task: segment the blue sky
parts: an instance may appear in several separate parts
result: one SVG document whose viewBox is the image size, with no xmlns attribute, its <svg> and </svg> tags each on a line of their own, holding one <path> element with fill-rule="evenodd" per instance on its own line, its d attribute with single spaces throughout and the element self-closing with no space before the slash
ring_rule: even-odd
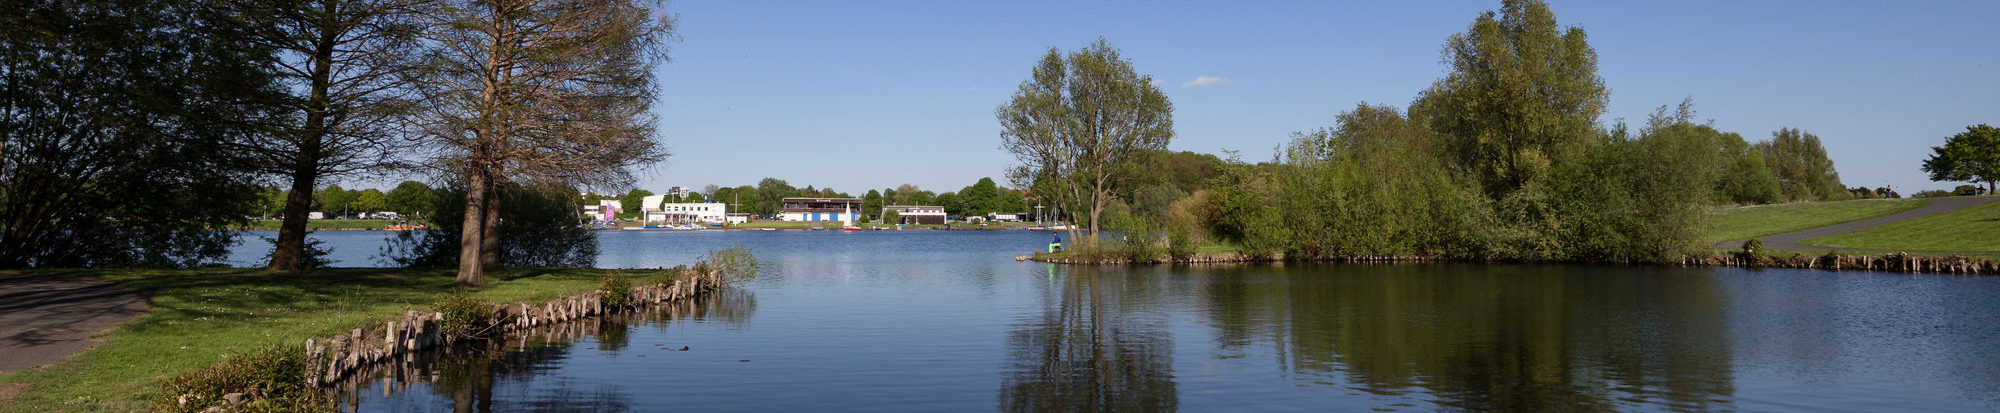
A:
<svg viewBox="0 0 2000 413">
<path fill-rule="evenodd" d="M 671 61 L 657 69 L 663 92 L 656 106 L 662 141 L 676 153 L 667 162 L 641 171 L 637 187 L 658 191 L 670 186 L 747 185 L 767 176 L 854 193 L 909 183 L 933 190 L 955 190 L 988 175 L 997 179 L 1014 160 L 998 148 L 999 129 L 993 115 L 1048 47 L 1075 49 L 1100 36 L 1119 48 L 1141 73 L 1156 78 L 1175 106 L 1176 133 L 1171 149 L 1202 152 L 1239 151 L 1246 160 L 1266 160 L 1291 132 L 1331 126 L 1334 115 L 1364 101 L 1402 107 L 1446 71 L 1439 61 L 1442 42 L 1499 1 L 1269 2 L 1061 2 L 1013 1 L 786 2 L 677 0 L 666 6 L 682 23 Z M 1781 127 L 1797 127 L 1821 137 L 1847 185 L 1894 185 L 1905 192 L 1956 185 L 1929 182 L 1917 168 L 1932 147 L 1972 123 L 2000 123 L 2000 29 L 2000 2 L 1685 1 L 1681 2 L 1590 2 L 1557 0 L 1550 3 L 1562 24 L 1585 28 L 1612 96 L 1604 124 L 1622 118 L 1639 125 L 1654 108 L 1692 98 L 1699 117 L 1756 142 Z M 1203 86 L 1191 83 L 1201 77 L 1227 79 Z"/>
</svg>

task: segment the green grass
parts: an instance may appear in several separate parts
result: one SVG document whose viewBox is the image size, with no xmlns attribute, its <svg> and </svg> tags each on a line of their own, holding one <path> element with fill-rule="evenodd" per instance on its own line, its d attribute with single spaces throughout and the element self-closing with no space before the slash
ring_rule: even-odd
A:
<svg viewBox="0 0 2000 413">
<path fill-rule="evenodd" d="M 307 220 L 308 228 L 313 230 L 326 229 L 359 230 L 381 230 L 388 226 L 402 223 L 402 221 L 394 220 L 341 220 L 324 219 L 320 220 Z M 282 220 L 252 220 L 249 228 L 257 230 L 278 230 L 281 224 Z"/>
<path fill-rule="evenodd" d="M 246 351 L 264 343 L 302 343 L 308 338 L 324 338 L 352 328 L 378 325 L 408 310 L 425 310 L 438 294 L 452 289 L 452 270 L 364 269 L 328 269 L 306 274 L 281 274 L 252 269 L 202 269 L 194 270 L 95 270 L 45 271 L 107 280 L 149 295 L 153 308 L 146 314 L 100 336 L 103 343 L 58 365 L 0 375 L 0 387 L 26 386 L 22 393 L 0 404 L 0 412 L 89 411 L 148 411 L 147 397 L 158 391 L 158 381 L 213 365 L 233 351 Z M 597 288 L 606 269 L 512 269 L 489 275 L 488 285 L 474 290 L 474 296 L 490 302 L 543 301 Z"/>
<path fill-rule="evenodd" d="M 2000 202 L 1983 205 L 1851 232 L 1806 240 L 1802 244 L 1846 250 L 1870 250 L 1887 251 L 1910 250 L 1919 251 L 2000 252 Z"/>
<path fill-rule="evenodd" d="M 1747 239 L 1791 232 L 1882 216 L 1915 209 L 1928 205 L 1931 201 L 1920 199 L 1868 199 L 1860 200 L 1762 205 L 1719 209 L 1712 211 L 1707 239 L 1711 243 Z"/>
</svg>

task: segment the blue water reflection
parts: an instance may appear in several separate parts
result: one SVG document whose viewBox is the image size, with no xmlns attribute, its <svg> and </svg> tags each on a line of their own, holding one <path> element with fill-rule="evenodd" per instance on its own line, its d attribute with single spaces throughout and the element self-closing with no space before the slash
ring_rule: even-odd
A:
<svg viewBox="0 0 2000 413">
<path fill-rule="evenodd" d="M 1045 241 L 1045 232 L 914 232 L 746 231 L 681 233 L 605 232 L 601 267 L 659 267 L 683 264 L 718 246 L 747 245 L 766 262 L 764 274 L 740 290 L 744 298 L 695 313 L 630 320 L 573 337 L 476 356 L 460 355 L 428 367 L 434 374 L 386 389 L 374 381 L 355 395 L 361 411 L 651 411 L 1108 410 L 1274 411 L 1593 410 L 1660 411 L 1993 411 L 2000 408 L 2000 278 L 1779 270 L 1500 265 L 1285 265 L 1135 268 L 1054 266 L 1011 259 Z"/>
</svg>

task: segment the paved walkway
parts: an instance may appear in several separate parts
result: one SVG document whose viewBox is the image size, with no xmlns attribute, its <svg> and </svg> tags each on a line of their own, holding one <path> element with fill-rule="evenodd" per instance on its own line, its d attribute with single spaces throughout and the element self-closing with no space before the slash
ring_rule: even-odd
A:
<svg viewBox="0 0 2000 413">
<path fill-rule="evenodd" d="M 50 274 L 31 275 L 0 275 L 0 374 L 53 364 L 88 348 L 98 342 L 90 336 L 105 331 L 145 313 L 150 307 L 148 299 L 142 294 L 104 282 Z"/>
<path fill-rule="evenodd" d="M 1800 242 L 1814 238 L 1844 233 L 1951 211 L 2000 201 L 2000 197 L 1954 197 L 1933 199 L 1930 204 L 1924 207 L 1890 215 L 1763 237 L 1764 248 L 1768 250 L 1829 250 L 1829 248 L 1801 245 Z M 1744 240 L 1732 240 L 1715 246 L 1720 249 L 1740 249 Z M 1931 252 L 1929 251 L 1906 251 L 1910 252 Z"/>
</svg>

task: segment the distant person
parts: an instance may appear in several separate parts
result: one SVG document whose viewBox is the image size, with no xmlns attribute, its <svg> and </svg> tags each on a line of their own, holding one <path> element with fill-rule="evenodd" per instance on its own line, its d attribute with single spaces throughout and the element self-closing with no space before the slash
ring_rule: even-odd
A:
<svg viewBox="0 0 2000 413">
<path fill-rule="evenodd" d="M 1048 252 L 1052 253 L 1062 248 L 1062 241 L 1059 233 L 1055 232 L 1052 232 L 1052 240 L 1049 246 Z"/>
</svg>

